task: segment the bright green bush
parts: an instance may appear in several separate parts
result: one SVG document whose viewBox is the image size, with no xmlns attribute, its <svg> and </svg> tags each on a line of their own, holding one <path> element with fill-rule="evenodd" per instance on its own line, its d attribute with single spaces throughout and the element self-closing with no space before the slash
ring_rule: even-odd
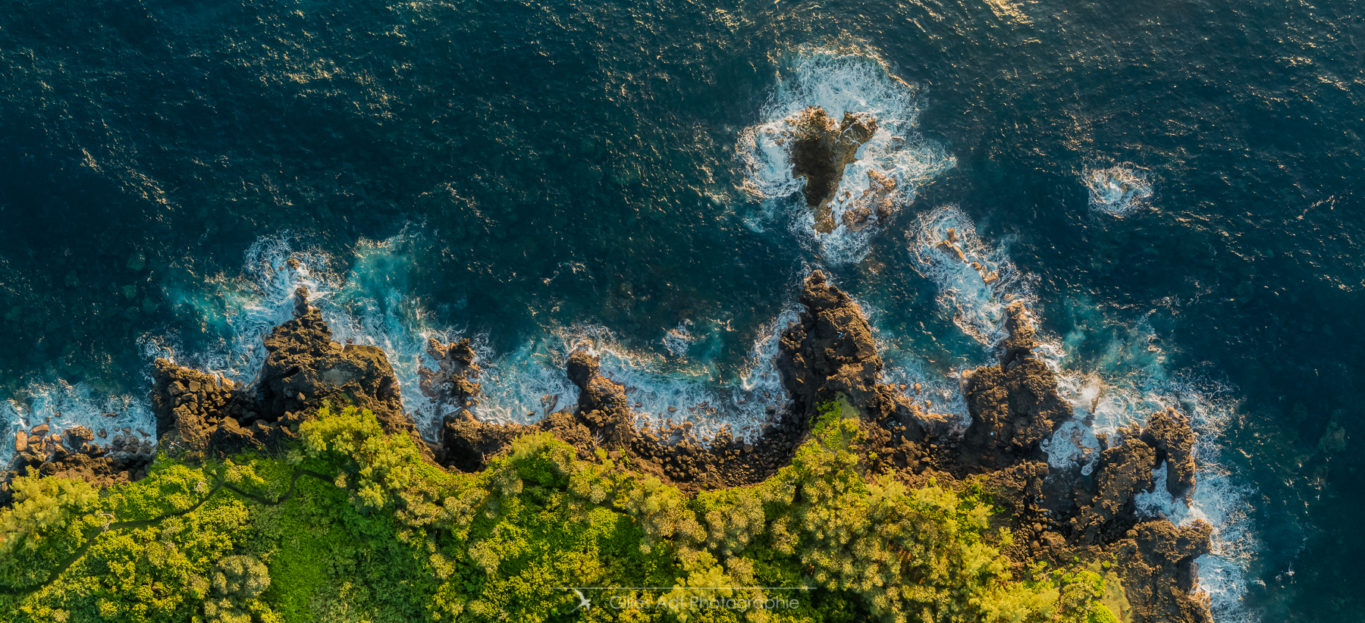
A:
<svg viewBox="0 0 1365 623">
<path fill-rule="evenodd" d="M 456 474 L 426 463 L 409 437 L 386 435 L 371 413 L 325 409 L 300 427 L 300 441 L 282 457 L 244 456 L 192 466 L 162 456 L 144 480 L 98 492 L 85 483 L 55 478 L 24 477 L 15 482 L 16 504 L 0 512 L 0 616 L 6 621 L 195 621 L 232 623 L 291 621 L 827 621 L 1004 622 L 1055 621 L 1106 623 L 1114 618 L 1099 602 L 1106 589 L 1103 578 L 1089 571 L 1034 569 L 1014 578 L 999 550 L 1011 537 L 990 527 L 991 507 L 978 496 L 941 487 L 908 488 L 889 476 L 867 474 L 855 409 L 843 402 L 826 405 L 811 437 L 788 466 L 762 484 L 688 495 L 601 453 L 595 461 L 580 461 L 571 447 L 544 434 L 524 436 L 479 474 Z M 766 600 L 782 608 L 745 607 Z M 581 594 L 594 607 L 579 610 Z M 614 587 L 596 591 L 570 587 Z"/>
</svg>

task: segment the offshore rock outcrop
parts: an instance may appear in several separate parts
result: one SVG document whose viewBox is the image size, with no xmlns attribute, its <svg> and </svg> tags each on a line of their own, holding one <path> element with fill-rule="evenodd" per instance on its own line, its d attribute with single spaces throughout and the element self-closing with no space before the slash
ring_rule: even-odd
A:
<svg viewBox="0 0 1365 623">
<path fill-rule="evenodd" d="M 158 360 L 152 397 L 162 449 L 191 455 L 265 448 L 296 434 L 297 425 L 324 404 L 354 405 L 374 411 L 389 433 L 410 435 L 433 461 L 456 470 L 477 470 L 527 432 L 548 432 L 575 447 L 581 458 L 592 460 L 600 453 L 628 459 L 632 468 L 694 491 L 759 482 L 787 464 L 823 405 L 840 401 L 861 414 L 864 449 L 878 457 L 871 466 L 908 482 L 979 483 L 1007 513 L 1016 540 L 1007 553 L 1023 567 L 1036 560 L 1112 562 L 1127 591 L 1132 622 L 1208 622 L 1208 601 L 1195 591 L 1195 559 L 1209 550 L 1210 527 L 1201 521 L 1178 527 L 1168 520 L 1138 516 L 1134 495 L 1162 487 L 1175 496 L 1189 496 L 1194 484 L 1193 432 L 1187 418 L 1172 410 L 1155 413 L 1145 425 L 1127 428 L 1103 442 L 1091 473 L 1078 466 L 1051 467 L 1041 446 L 1073 412 L 1058 393 L 1056 375 L 1032 354 L 1038 338 L 1023 306 L 1011 306 L 998 363 L 967 373 L 963 388 L 971 421 L 964 431 L 953 417 L 926 412 L 896 387 L 880 382 L 884 365 L 869 324 L 856 302 L 816 270 L 802 284 L 800 318 L 781 333 L 777 364 L 792 407 L 772 411 L 762 430 L 749 442 L 724 431 L 710 440 L 697 439 L 689 424 L 652 428 L 634 413 L 622 385 L 603 374 L 592 352 L 571 352 L 564 372 L 579 390 L 578 403 L 529 425 L 483 422 L 475 416 L 482 389 L 476 354 L 468 341 L 429 343 L 428 352 L 435 364 L 421 372 L 420 392 L 448 412 L 433 443 L 424 442 L 402 407 L 399 384 L 383 352 L 374 347 L 337 344 L 318 310 L 307 304 L 307 291 L 296 292 L 296 315 L 266 337 L 267 357 L 254 383 L 242 388 L 223 378 Z M 26 433 L 14 468 L 65 474 L 103 483 L 139 478 L 153 454 L 150 442 L 116 438 L 110 449 L 94 444 L 88 431 L 73 429 L 57 439 L 42 427 Z"/>
<path fill-rule="evenodd" d="M 805 179 L 803 193 L 808 207 L 814 211 L 816 231 L 828 234 L 838 227 L 829 204 L 834 197 L 846 166 L 855 160 L 858 149 L 875 134 L 877 127 L 876 121 L 867 115 L 848 113 L 837 123 L 823 108 L 814 106 L 802 111 L 792 123 L 790 150 L 793 175 Z M 887 194 L 894 189 L 894 181 L 874 178 L 869 192 Z M 868 214 L 854 218 L 848 224 L 856 229 L 864 227 L 871 218 Z"/>
</svg>

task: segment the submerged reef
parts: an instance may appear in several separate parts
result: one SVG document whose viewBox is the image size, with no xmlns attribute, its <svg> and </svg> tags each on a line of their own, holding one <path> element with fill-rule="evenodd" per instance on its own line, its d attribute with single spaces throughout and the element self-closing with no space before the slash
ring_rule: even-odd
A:
<svg viewBox="0 0 1365 623">
<path fill-rule="evenodd" d="M 1011 305 L 998 362 L 963 375 L 970 422 L 931 412 L 882 379 L 883 363 L 862 308 L 818 270 L 803 282 L 800 317 L 782 332 L 777 363 L 791 408 L 773 410 L 761 432 L 746 440 L 725 432 L 700 440 L 688 425 L 649 427 L 589 352 L 570 353 L 564 371 L 579 391 L 577 404 L 532 424 L 495 424 L 473 415 L 482 391 L 478 358 L 468 342 L 432 342 L 418 391 L 448 408 L 437 439 L 424 440 L 402 408 L 399 383 L 380 348 L 339 344 L 301 289 L 293 316 L 265 339 L 268 355 L 255 381 L 245 385 L 158 359 L 153 390 L 159 449 L 124 439 L 105 448 L 84 431 L 66 431 L 60 445 L 44 430 L 27 435 L 0 494 L 0 604 L 11 620 L 94 620 L 93 610 L 121 620 L 306 620 L 349 607 L 373 609 L 361 619 L 493 620 L 512 611 L 515 620 L 544 620 L 574 613 L 575 596 L 557 586 L 676 586 L 669 595 L 700 596 L 699 586 L 735 586 L 725 598 L 774 599 L 756 587 L 791 586 L 802 598 L 796 610 L 635 608 L 627 616 L 600 606 L 579 615 L 590 620 L 841 620 L 1209 622 L 1207 597 L 1197 591 L 1194 559 L 1208 551 L 1211 526 L 1140 516 L 1134 496 L 1154 490 L 1187 497 L 1194 486 L 1193 432 L 1186 416 L 1170 409 L 1106 438 L 1093 468 L 1050 466 L 1042 445 L 1072 416 L 1050 368 L 1032 354 L 1038 342 L 1024 306 Z M 186 542 L 185 529 L 225 535 L 210 549 Z M 337 561 L 308 560 L 297 540 L 305 540 Z M 139 529 L 161 549 L 120 541 Z M 336 575 L 359 578 L 349 590 L 330 586 Z M 146 584 L 146 603 L 120 601 Z M 175 571 L 159 566 L 166 556 L 186 558 Z M 317 521 L 291 538 L 292 522 Z M 356 550 L 371 540 L 385 544 L 374 552 Z M 636 607 L 648 596 L 630 591 Z"/>
</svg>

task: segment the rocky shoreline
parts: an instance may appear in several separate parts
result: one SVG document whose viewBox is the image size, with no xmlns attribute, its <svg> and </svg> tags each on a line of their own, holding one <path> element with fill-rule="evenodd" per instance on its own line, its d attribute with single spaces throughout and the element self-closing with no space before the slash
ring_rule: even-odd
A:
<svg viewBox="0 0 1365 623">
<path fill-rule="evenodd" d="M 1185 526 L 1139 516 L 1134 496 L 1160 487 L 1187 500 L 1194 486 L 1193 432 L 1186 417 L 1174 411 L 1155 412 L 1146 424 L 1100 440 L 1102 449 L 1092 469 L 1051 467 L 1042 446 L 1072 414 L 1072 408 L 1059 396 L 1054 373 L 1032 354 L 1037 342 L 1025 308 L 1009 308 L 1009 338 L 1001 345 L 999 362 L 965 374 L 964 392 L 972 422 L 964 429 L 956 417 L 927 412 L 896 387 L 880 382 L 883 364 L 863 311 L 817 270 L 806 279 L 800 297 L 803 313 L 781 336 L 777 362 L 792 408 L 774 412 L 754 442 L 735 438 L 727 430 L 710 440 L 697 439 L 688 426 L 648 427 L 632 411 L 623 386 L 600 373 L 596 359 L 585 351 L 570 354 L 565 373 L 580 390 L 577 405 L 529 426 L 480 422 L 473 414 L 481 393 L 479 365 L 468 341 L 428 345 L 437 368 L 422 370 L 420 392 L 451 409 L 434 442 L 423 440 L 402 407 L 399 384 L 384 353 L 376 347 L 338 344 L 304 289 L 296 293 L 295 315 L 264 339 L 268 355 L 256 380 L 248 386 L 158 359 L 152 393 L 160 450 L 187 456 L 268 450 L 297 434 L 297 425 L 323 404 L 351 404 L 374 411 L 388 433 L 411 435 L 428 460 L 462 472 L 479 469 L 523 433 L 546 431 L 575 447 L 581 457 L 592 461 L 598 451 L 629 458 L 632 467 L 693 491 L 755 483 L 789 463 L 822 403 L 844 399 L 861 413 L 866 449 L 876 454 L 876 467 L 910 483 L 980 483 L 1000 508 L 1015 537 L 1009 556 L 1022 566 L 1032 561 L 1112 562 L 1124 585 L 1131 610 L 1121 615 L 1135 622 L 1210 622 L 1207 598 L 1196 590 L 1195 558 L 1209 551 L 1210 525 L 1197 521 Z M 0 486 L 0 504 L 7 503 L 9 479 L 28 470 L 83 478 L 102 485 L 141 478 L 154 455 L 151 444 L 119 436 L 105 447 L 88 430 L 73 429 L 56 436 L 45 430 L 28 432 Z"/>
</svg>

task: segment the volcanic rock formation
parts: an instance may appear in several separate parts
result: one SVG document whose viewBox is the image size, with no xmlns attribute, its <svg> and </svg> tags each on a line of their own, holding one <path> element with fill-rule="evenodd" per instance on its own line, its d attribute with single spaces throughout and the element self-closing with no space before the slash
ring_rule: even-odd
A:
<svg viewBox="0 0 1365 623">
<path fill-rule="evenodd" d="M 375 347 L 338 344 L 304 289 L 296 293 L 296 314 L 264 339 L 268 354 L 256 381 L 242 388 L 220 377 L 157 360 L 152 398 L 162 450 L 192 457 L 268 446 L 296 435 L 297 425 L 324 404 L 358 406 L 373 411 L 389 433 L 410 435 L 434 462 L 456 470 L 478 470 L 524 433 L 546 431 L 575 447 L 582 459 L 629 457 L 631 467 L 692 491 L 760 482 L 788 463 L 823 406 L 836 402 L 850 406 L 862 416 L 862 449 L 875 457 L 870 466 L 907 482 L 935 481 L 950 486 L 977 483 L 1005 510 L 1016 540 L 1007 553 L 1023 567 L 1033 561 L 1112 561 L 1127 591 L 1132 622 L 1208 622 L 1207 598 L 1195 593 L 1195 559 L 1209 550 L 1210 527 L 1200 521 L 1178 527 L 1167 520 L 1138 516 L 1134 495 L 1163 488 L 1175 496 L 1189 496 L 1194 484 L 1193 433 L 1187 418 L 1172 410 L 1155 413 L 1144 427 L 1132 426 L 1102 441 L 1093 469 L 1050 466 L 1042 446 L 1073 413 L 1059 394 L 1054 373 L 1032 354 L 1038 339 L 1022 305 L 1011 306 L 999 362 L 968 373 L 963 388 L 971 421 L 964 429 L 956 417 L 933 414 L 881 378 L 883 366 L 872 331 L 857 303 L 816 270 L 805 280 L 800 297 L 803 313 L 781 334 L 777 364 L 791 401 L 787 408 L 774 409 L 761 431 L 746 441 L 723 431 L 711 440 L 696 439 L 689 424 L 650 428 L 633 412 L 624 387 L 604 374 L 591 351 L 570 352 L 565 371 L 580 393 L 573 411 L 555 411 L 532 425 L 487 423 L 474 416 L 482 389 L 476 355 L 468 341 L 428 344 L 435 366 L 422 371 L 419 390 L 448 413 L 433 443 L 423 440 L 402 408 L 399 385 L 384 353 Z M 95 443 L 90 431 L 77 428 L 56 436 L 40 425 L 16 438 L 19 453 L 2 483 L 30 468 L 46 474 L 65 474 L 104 483 L 140 477 L 152 455 L 152 444 L 121 435 L 107 449 Z M 1165 479 L 1154 477 L 1165 466 Z"/>
<path fill-rule="evenodd" d="M 829 204 L 834 197 L 846 166 L 855 160 L 858 149 L 876 133 L 877 122 L 868 115 L 846 113 L 841 121 L 835 122 L 822 107 L 813 106 L 800 113 L 791 122 L 790 149 L 793 175 L 805 179 L 803 192 L 807 205 L 814 211 L 817 232 L 831 233 L 837 226 Z M 856 224 L 859 230 L 866 224 L 864 217 L 852 217 L 851 225 Z"/>
</svg>

